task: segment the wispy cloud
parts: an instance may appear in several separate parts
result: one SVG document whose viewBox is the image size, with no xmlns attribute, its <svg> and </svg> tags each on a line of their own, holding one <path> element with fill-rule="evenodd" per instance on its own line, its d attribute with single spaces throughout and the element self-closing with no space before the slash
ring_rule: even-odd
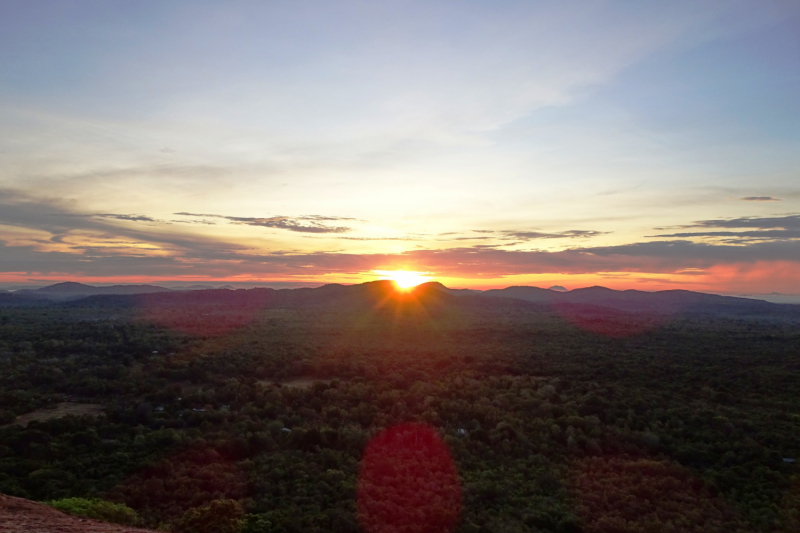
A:
<svg viewBox="0 0 800 533">
<path fill-rule="evenodd" d="M 800 238 L 800 215 L 789 215 L 770 217 L 744 217 L 729 219 L 717 219 L 696 221 L 691 224 L 678 226 L 670 228 L 655 228 L 660 230 L 671 229 L 682 229 L 709 228 L 705 231 L 679 232 L 674 233 L 654 235 L 649 237 L 674 238 L 691 238 L 696 237 L 721 238 L 730 243 L 756 241 L 779 240 L 788 240 Z M 718 231 L 717 228 L 730 229 L 748 229 L 745 231 Z"/>
<path fill-rule="evenodd" d="M 771 202 L 780 201 L 782 199 L 769 196 L 750 196 L 744 197 L 739 199 L 743 201 L 760 202 Z"/>
<path fill-rule="evenodd" d="M 203 235 L 193 235 L 176 231 L 150 230 L 137 225 L 115 224 L 107 219 L 118 220 L 120 216 L 127 221 L 129 215 L 99 216 L 80 212 L 74 203 L 55 198 L 40 198 L 12 189 L 0 190 L 0 224 L 25 230 L 25 235 L 20 246 L 11 246 L 6 236 L 0 234 L 7 244 L 6 251 L 13 248 L 29 249 L 32 253 L 29 266 L 16 265 L 23 270 L 35 269 L 39 262 L 36 257 L 44 258 L 49 253 L 55 253 L 65 261 L 70 257 L 77 262 L 76 267 L 82 269 L 88 267 L 88 263 L 94 260 L 93 250 L 102 250 L 103 254 L 115 254 L 120 261 L 126 255 L 140 255 L 142 250 L 154 246 L 158 248 L 162 256 L 190 257 L 194 260 L 214 260 L 233 250 L 244 251 L 250 248 L 236 243 L 222 241 Z M 49 236 L 44 239 L 38 236 L 43 234 Z M 122 241 L 127 242 L 128 246 L 121 246 Z M 134 220 L 140 215 L 130 215 Z M 54 251 L 53 246 L 63 251 Z M 149 217 L 141 217 L 145 219 L 156 220 Z M 77 250 L 84 250 L 80 255 Z"/>
<path fill-rule="evenodd" d="M 743 217 L 728 219 L 717 219 L 696 221 L 690 224 L 670 227 L 660 227 L 655 229 L 659 230 L 685 228 L 747 228 L 770 229 L 800 229 L 800 214 L 791 214 L 787 215 L 768 217 Z"/>
<path fill-rule="evenodd" d="M 473 233 L 479 233 L 492 236 L 470 237 L 459 237 L 448 240 L 465 240 L 488 239 L 527 241 L 546 239 L 584 239 L 608 234 L 612 232 L 607 232 L 592 230 L 570 230 L 555 232 L 550 232 L 527 230 L 472 230 Z M 454 233 L 441 234 L 444 235 L 449 235 Z"/>
<path fill-rule="evenodd" d="M 283 229 L 295 232 L 308 233 L 344 233 L 352 230 L 352 227 L 326 225 L 325 222 L 340 221 L 349 221 L 357 219 L 346 217 L 335 217 L 315 215 L 307 215 L 295 217 L 280 216 L 266 217 L 241 217 L 211 214 L 202 214 L 183 212 L 173 213 L 180 216 L 215 218 L 225 219 L 238 224 L 270 228 Z"/>
<path fill-rule="evenodd" d="M 443 241 L 465 241 L 484 240 L 488 240 L 493 239 L 496 237 L 486 236 L 468 236 L 464 237 L 456 237 L 441 239 L 436 240 Z"/>
<path fill-rule="evenodd" d="M 129 222 L 161 223 L 162 221 L 146 215 L 128 214 L 102 213 L 68 213 L 57 210 L 51 214 L 53 215 L 51 216 L 81 218 L 86 219 L 108 219 Z M 55 205 L 59 203 L 51 201 Z"/>
<path fill-rule="evenodd" d="M 197 219 L 193 220 L 179 219 L 172 219 L 171 222 L 183 224 L 211 225 L 216 225 L 219 223 L 215 220 Z"/>
<path fill-rule="evenodd" d="M 650 237 L 675 238 L 708 237 L 721 237 L 726 242 L 735 242 L 773 240 L 800 239 L 800 230 L 794 229 L 778 229 L 774 230 L 746 231 L 737 232 L 725 231 L 685 232 L 655 235 Z"/>
<path fill-rule="evenodd" d="M 567 238 L 572 239 L 577 238 L 584 239 L 608 234 L 611 232 L 606 232 L 591 230 L 569 230 L 565 231 L 552 233 L 532 231 L 503 231 L 502 234 L 514 239 L 532 240 L 543 239 L 560 239 Z"/>
<path fill-rule="evenodd" d="M 416 237 L 336 237 L 341 240 L 364 241 L 405 241 L 416 242 L 424 240 L 422 238 Z"/>
<path fill-rule="evenodd" d="M 773 217 L 744 217 L 728 219 L 704 220 L 698 220 L 691 224 L 669 228 L 655 228 L 659 229 L 685 229 L 708 228 L 704 231 L 687 231 L 652 235 L 648 237 L 673 238 L 706 238 L 721 239 L 724 243 L 733 244 L 760 241 L 774 241 L 800 239 L 800 215 L 786 215 Z M 729 231 L 732 229 L 744 229 L 744 231 Z M 728 231 L 719 231 L 720 228 Z"/>
<path fill-rule="evenodd" d="M 75 216 L 95 217 L 100 218 L 114 219 L 118 220 L 136 222 L 159 222 L 159 221 L 151 217 L 143 215 L 119 214 L 115 214 L 106 213 L 102 214 L 74 215 Z"/>
</svg>

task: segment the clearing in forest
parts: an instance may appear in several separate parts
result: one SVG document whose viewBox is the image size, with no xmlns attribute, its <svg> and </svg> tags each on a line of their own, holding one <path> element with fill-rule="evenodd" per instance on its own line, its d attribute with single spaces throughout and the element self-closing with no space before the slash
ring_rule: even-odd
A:
<svg viewBox="0 0 800 533">
<path fill-rule="evenodd" d="M 59 418 L 69 415 L 79 416 L 86 415 L 97 416 L 103 412 L 103 407 L 101 404 L 68 402 L 62 402 L 52 406 L 43 408 L 18 416 L 12 424 L 26 426 L 33 421 L 45 421 L 50 419 Z"/>
</svg>

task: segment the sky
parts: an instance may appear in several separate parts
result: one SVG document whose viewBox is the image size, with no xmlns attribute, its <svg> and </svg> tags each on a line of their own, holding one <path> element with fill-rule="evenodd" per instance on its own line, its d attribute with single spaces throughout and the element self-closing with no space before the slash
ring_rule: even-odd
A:
<svg viewBox="0 0 800 533">
<path fill-rule="evenodd" d="M 224 1 L 0 0 L 0 285 L 41 284 L 68 280 L 89 283 L 227 282 L 278 287 L 371 281 L 394 269 L 420 272 L 451 287 L 488 288 L 522 285 L 657 290 L 676 288 L 728 294 L 800 294 L 800 3 L 795 0 L 551 1 Z"/>
</svg>

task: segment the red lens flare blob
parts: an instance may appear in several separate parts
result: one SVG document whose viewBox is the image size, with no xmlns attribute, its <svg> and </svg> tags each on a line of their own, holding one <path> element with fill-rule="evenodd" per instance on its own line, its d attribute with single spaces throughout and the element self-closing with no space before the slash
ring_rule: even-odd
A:
<svg viewBox="0 0 800 533">
<path fill-rule="evenodd" d="M 434 429 L 423 424 L 405 423 L 384 430 L 369 443 L 362 459 L 358 485 L 357 501 L 359 521 L 366 533 L 449 533 L 456 527 L 461 508 L 461 488 L 456 468 L 448 448 Z"/>
</svg>

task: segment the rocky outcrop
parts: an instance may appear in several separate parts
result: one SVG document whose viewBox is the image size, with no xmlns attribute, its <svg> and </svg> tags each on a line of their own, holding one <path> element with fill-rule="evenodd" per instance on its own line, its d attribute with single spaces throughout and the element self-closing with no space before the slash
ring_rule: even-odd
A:
<svg viewBox="0 0 800 533">
<path fill-rule="evenodd" d="M 44 504 L 20 498 L 0 494 L 0 533 L 149 533 L 157 533 L 150 530 L 128 527 L 69 515 Z"/>
</svg>

